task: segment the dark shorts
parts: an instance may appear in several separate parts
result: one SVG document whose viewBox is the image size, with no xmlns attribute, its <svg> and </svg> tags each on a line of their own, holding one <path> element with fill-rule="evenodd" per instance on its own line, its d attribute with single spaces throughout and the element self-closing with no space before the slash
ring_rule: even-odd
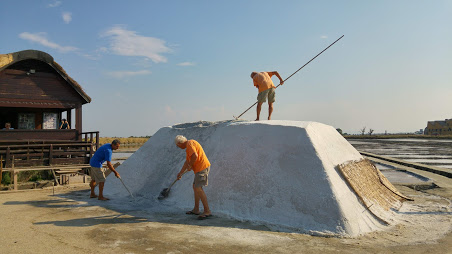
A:
<svg viewBox="0 0 452 254">
<path fill-rule="evenodd" d="M 210 167 L 207 168 L 199 172 L 195 173 L 193 185 L 196 187 L 208 186 L 208 175 L 210 171 Z"/>
<path fill-rule="evenodd" d="M 275 102 L 275 88 L 272 88 L 265 90 L 259 93 L 257 97 L 257 99 L 259 103 L 265 103 L 268 97 L 268 102 L 271 103 Z"/>
</svg>

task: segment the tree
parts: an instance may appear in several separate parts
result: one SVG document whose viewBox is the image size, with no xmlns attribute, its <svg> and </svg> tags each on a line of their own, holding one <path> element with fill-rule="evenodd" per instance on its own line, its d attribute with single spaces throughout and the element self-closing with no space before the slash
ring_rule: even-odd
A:
<svg viewBox="0 0 452 254">
<path fill-rule="evenodd" d="M 342 136 L 343 132 L 340 128 L 339 128 L 336 129 Z"/>
<path fill-rule="evenodd" d="M 371 135 L 373 135 L 371 134 L 375 131 L 374 130 L 370 128 L 368 134 Z"/>
<path fill-rule="evenodd" d="M 360 130 L 361 135 L 364 135 L 366 130 L 366 127 L 365 126 L 361 129 Z"/>
</svg>

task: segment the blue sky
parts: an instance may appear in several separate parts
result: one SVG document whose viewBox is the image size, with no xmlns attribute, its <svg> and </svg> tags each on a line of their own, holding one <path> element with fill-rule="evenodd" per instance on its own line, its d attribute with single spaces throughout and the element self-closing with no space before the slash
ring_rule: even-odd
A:
<svg viewBox="0 0 452 254">
<path fill-rule="evenodd" d="M 276 90 L 276 102 L 272 119 L 322 122 L 349 133 L 358 133 L 362 127 L 372 128 L 377 133 L 413 132 L 425 127 L 428 121 L 452 118 L 452 1 L 262 1 L 143 1 L 112 1 L 18 0 L 0 2 L 0 54 L 32 49 L 48 52 L 82 87 L 93 101 L 83 107 L 84 131 L 100 131 L 102 136 L 141 136 L 154 134 L 159 128 L 183 122 L 228 120 L 241 113 L 256 101 L 257 90 L 249 76 L 252 71 L 278 71 L 284 79 L 342 35 L 342 39 Z M 255 120 L 255 107 L 241 118 Z M 267 118 L 267 104 L 262 108 L 261 119 Z"/>
</svg>

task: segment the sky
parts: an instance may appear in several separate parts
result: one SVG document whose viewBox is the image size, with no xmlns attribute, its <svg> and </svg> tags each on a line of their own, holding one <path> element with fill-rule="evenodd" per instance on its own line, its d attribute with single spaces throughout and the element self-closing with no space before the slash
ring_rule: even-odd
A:
<svg viewBox="0 0 452 254">
<path fill-rule="evenodd" d="M 343 34 L 344 37 L 278 88 L 272 116 L 273 120 L 314 121 L 340 128 L 346 133 L 357 134 L 364 127 L 378 133 L 392 133 L 413 132 L 425 128 L 428 121 L 452 119 L 452 0 L 394 0 L 370 1 L 350 0 L 288 1 L 246 0 L 210 1 L 206 0 L 166 1 L 137 0 L 125 1 L 16 0 L 0 2 L 0 55 L 30 49 L 43 51 L 51 55 L 93 100 L 83 106 L 83 131 L 99 131 L 102 137 L 149 136 L 163 127 L 185 122 L 230 120 L 239 115 L 256 102 L 257 91 L 249 74 L 254 71 L 278 71 L 284 80 Z M 254 121 L 256 112 L 255 106 L 240 118 Z M 266 119 L 269 105 L 263 104 L 260 119 Z M 273 82 L 279 84 L 275 76 Z"/>
</svg>

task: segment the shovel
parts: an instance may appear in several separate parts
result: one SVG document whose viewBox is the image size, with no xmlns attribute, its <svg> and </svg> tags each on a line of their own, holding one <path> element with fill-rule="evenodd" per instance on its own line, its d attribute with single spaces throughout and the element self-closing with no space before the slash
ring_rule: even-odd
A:
<svg viewBox="0 0 452 254">
<path fill-rule="evenodd" d="M 161 200 L 168 197 L 171 187 L 179 180 L 177 179 L 167 188 L 165 188 L 161 191 L 159 196 L 158 199 Z M 187 170 L 183 172 L 181 176 L 185 174 L 187 171 Z"/>
<path fill-rule="evenodd" d="M 120 178 L 122 177 L 118 177 L 121 182 L 127 191 L 128 191 L 132 198 L 134 198 L 134 197 L 130 191 L 124 183 L 122 179 Z"/>
</svg>

